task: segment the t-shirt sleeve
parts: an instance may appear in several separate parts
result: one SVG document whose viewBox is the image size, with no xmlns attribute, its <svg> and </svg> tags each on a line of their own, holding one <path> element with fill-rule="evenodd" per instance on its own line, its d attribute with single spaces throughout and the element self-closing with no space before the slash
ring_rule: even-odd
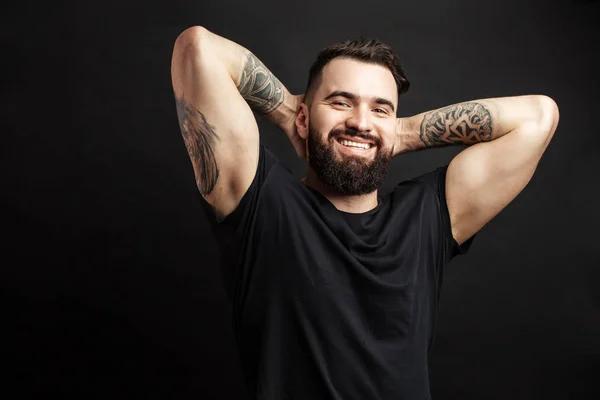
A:
<svg viewBox="0 0 600 400">
<path fill-rule="evenodd" d="M 251 184 L 242 198 L 234 211 L 221 220 L 218 219 L 211 205 L 204 201 L 203 204 L 204 208 L 211 225 L 215 226 L 226 226 L 233 227 L 237 230 L 249 216 L 256 205 L 257 199 L 263 184 L 270 171 L 272 166 L 277 162 L 277 158 L 267 149 L 261 144 L 259 147 L 259 156 L 258 163 L 255 175 Z"/>
<path fill-rule="evenodd" d="M 222 220 L 218 219 L 211 205 L 202 198 L 203 207 L 205 211 L 219 250 L 221 273 L 224 286 L 228 295 L 232 296 L 236 273 L 237 259 L 242 241 L 248 228 L 252 222 L 258 205 L 261 189 L 272 168 L 277 162 L 277 158 L 261 144 L 259 148 L 259 159 L 255 175 L 252 182 L 236 209 Z"/>
<path fill-rule="evenodd" d="M 447 165 L 425 174 L 415 179 L 416 180 L 425 183 L 436 193 L 439 201 L 439 210 L 442 227 L 442 235 L 444 242 L 445 253 L 447 262 L 458 255 L 464 255 L 468 252 L 475 237 L 475 234 L 461 245 L 453 238 L 450 219 L 446 198 L 446 174 L 448 166 Z"/>
</svg>

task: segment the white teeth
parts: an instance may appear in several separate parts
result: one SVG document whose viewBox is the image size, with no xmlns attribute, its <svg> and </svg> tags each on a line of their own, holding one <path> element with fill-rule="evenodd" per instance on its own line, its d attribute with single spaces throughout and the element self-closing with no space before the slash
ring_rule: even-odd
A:
<svg viewBox="0 0 600 400">
<path fill-rule="evenodd" d="M 367 149 L 371 148 L 371 144 L 367 143 L 359 143 L 347 140 L 341 140 L 340 143 L 345 146 L 356 147 Z"/>
</svg>

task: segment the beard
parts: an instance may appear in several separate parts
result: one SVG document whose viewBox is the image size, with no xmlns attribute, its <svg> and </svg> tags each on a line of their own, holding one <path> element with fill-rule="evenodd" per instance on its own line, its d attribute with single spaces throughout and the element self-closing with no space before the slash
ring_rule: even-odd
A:
<svg viewBox="0 0 600 400">
<path fill-rule="evenodd" d="M 381 139 L 350 130 L 332 130 L 325 142 L 320 142 L 318 133 L 309 124 L 308 149 L 309 164 L 323 183 L 335 191 L 344 195 L 362 195 L 370 193 L 381 187 L 387 178 L 392 151 L 386 151 L 381 148 L 382 143 Z M 374 159 L 370 160 L 365 157 L 342 154 L 336 154 L 334 147 L 338 135 L 344 135 L 350 137 L 359 137 L 373 141 L 376 151 Z"/>
</svg>

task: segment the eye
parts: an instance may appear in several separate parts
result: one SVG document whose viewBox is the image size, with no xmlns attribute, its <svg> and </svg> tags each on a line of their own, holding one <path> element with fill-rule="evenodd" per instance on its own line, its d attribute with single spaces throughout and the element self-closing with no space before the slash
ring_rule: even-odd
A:
<svg viewBox="0 0 600 400">
<path fill-rule="evenodd" d="M 337 105 L 344 106 L 350 106 L 346 103 L 341 101 L 336 101 L 331 104 Z"/>
<path fill-rule="evenodd" d="M 374 110 L 378 113 L 380 113 L 387 114 L 387 110 L 380 108 L 378 108 Z"/>
</svg>

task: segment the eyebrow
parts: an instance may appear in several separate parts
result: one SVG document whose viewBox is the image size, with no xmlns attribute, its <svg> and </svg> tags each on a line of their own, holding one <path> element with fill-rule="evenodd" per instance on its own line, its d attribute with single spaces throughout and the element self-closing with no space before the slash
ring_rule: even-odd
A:
<svg viewBox="0 0 600 400">
<path fill-rule="evenodd" d="M 334 97 L 343 97 L 353 101 L 361 98 L 358 95 L 345 91 L 336 90 L 326 96 L 324 100 L 328 100 Z M 392 112 L 396 112 L 393 104 L 390 100 L 380 97 L 374 97 L 370 99 L 377 104 L 390 106 Z"/>
</svg>

